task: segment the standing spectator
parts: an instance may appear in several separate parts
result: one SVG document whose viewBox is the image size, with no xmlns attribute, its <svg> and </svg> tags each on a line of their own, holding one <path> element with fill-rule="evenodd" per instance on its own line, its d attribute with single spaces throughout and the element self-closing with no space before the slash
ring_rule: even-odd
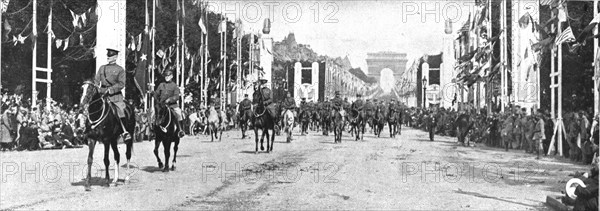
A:
<svg viewBox="0 0 600 211">
<path fill-rule="evenodd" d="M 541 110 L 539 108 L 536 114 L 535 118 L 536 124 L 534 132 L 533 138 L 535 145 L 536 146 L 532 146 L 533 149 L 534 147 L 537 154 L 536 160 L 540 158 L 540 152 L 541 150 L 543 154 L 543 150 L 544 150 L 542 141 L 546 139 L 545 135 L 545 131 L 544 122 Z"/>
<path fill-rule="evenodd" d="M 14 123 L 11 117 L 12 116 L 14 116 L 14 112 L 15 108 L 14 106 L 8 106 L 8 109 L 3 109 L 5 110 L 3 114 L 2 115 L 2 124 L 0 127 L 0 148 L 4 151 L 7 149 L 11 150 L 15 139 L 15 135 L 14 134 L 16 133 L 13 126 Z"/>
<path fill-rule="evenodd" d="M 514 123 L 513 118 L 513 117 L 509 115 L 505 115 L 506 119 L 504 120 L 501 134 L 502 140 L 503 143 L 506 151 L 508 151 L 509 147 L 509 145 L 512 145 L 513 123 Z"/>
</svg>

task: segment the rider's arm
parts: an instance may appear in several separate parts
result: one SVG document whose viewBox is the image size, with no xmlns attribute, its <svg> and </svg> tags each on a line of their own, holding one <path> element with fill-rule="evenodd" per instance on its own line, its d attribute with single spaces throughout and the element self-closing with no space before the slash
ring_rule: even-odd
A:
<svg viewBox="0 0 600 211">
<path fill-rule="evenodd" d="M 179 100 L 180 96 L 180 92 L 179 88 L 176 88 L 174 94 L 174 95 L 169 98 L 171 102 L 177 102 Z"/>
<path fill-rule="evenodd" d="M 111 86 L 108 90 L 109 90 L 109 94 L 114 94 L 119 92 L 124 88 L 125 88 L 126 79 L 126 75 L 125 71 L 121 69 L 121 71 L 118 71 L 118 79 L 116 83 Z"/>
</svg>

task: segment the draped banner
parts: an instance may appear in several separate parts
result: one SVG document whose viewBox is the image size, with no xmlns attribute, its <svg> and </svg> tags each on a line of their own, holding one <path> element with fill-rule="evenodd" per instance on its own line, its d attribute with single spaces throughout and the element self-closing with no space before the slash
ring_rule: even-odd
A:
<svg viewBox="0 0 600 211">
<path fill-rule="evenodd" d="M 512 70 L 512 93 L 509 93 L 518 105 L 529 107 L 536 105 L 539 100 L 539 87 L 538 83 L 539 71 L 537 63 L 541 55 L 532 48 L 532 45 L 540 41 L 540 36 L 535 24 L 539 24 L 539 4 L 538 0 L 524 0 L 522 1 L 512 1 L 512 17 L 518 17 L 512 19 L 512 33 L 512 44 L 513 48 L 511 56 L 513 58 L 510 70 Z"/>
</svg>

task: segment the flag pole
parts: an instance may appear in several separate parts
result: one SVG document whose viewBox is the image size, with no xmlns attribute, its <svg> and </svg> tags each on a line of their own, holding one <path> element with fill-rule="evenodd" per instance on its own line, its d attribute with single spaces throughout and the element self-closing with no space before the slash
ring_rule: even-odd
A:
<svg viewBox="0 0 600 211">
<path fill-rule="evenodd" d="M 185 48 L 185 0 L 181 0 L 181 19 L 182 17 L 181 24 L 181 43 L 182 41 L 181 48 L 181 68 L 180 89 L 180 93 L 181 109 L 184 110 L 185 106 L 184 97 L 185 99 L 185 55 L 186 57 Z"/>
<path fill-rule="evenodd" d="M 152 29 L 150 33 L 151 33 L 152 37 L 151 61 L 150 76 L 151 76 L 150 87 L 151 91 L 154 91 L 155 81 L 155 55 L 156 57 L 155 48 L 155 42 L 156 36 L 155 38 L 156 18 L 156 0 L 153 0 L 152 17 Z M 151 113 L 154 113 L 154 105 L 155 99 L 152 97 L 150 97 L 151 101 L 150 106 Z"/>
<path fill-rule="evenodd" d="M 149 27 L 148 6 L 148 0 L 145 0 L 145 33 L 148 33 L 146 36 L 149 36 L 148 28 Z M 144 110 L 145 114 L 147 112 L 148 104 L 147 100 L 148 98 L 148 94 L 146 93 L 141 93 L 144 97 L 143 96 L 144 106 Z M 146 52 L 143 53 L 147 53 L 147 42 L 146 44 Z M 145 77 L 144 82 L 145 83 L 145 81 L 147 78 L 146 79 Z M 145 84 L 144 84 L 142 85 L 145 86 L 147 85 Z M 144 76 L 147 77 L 147 76 L 148 75 Z M 148 66 L 147 64 L 146 66 Z M 145 38 L 144 39 L 145 41 Z"/>
<path fill-rule="evenodd" d="M 208 74 L 209 74 L 208 63 L 209 57 L 210 55 L 208 51 L 209 37 L 209 32 L 208 28 L 210 27 L 208 23 L 208 10 L 205 4 L 204 13 L 205 20 L 206 22 L 205 26 L 207 33 L 206 31 L 204 46 L 205 50 L 204 53 L 205 54 L 204 59 L 204 87 L 203 85 L 204 101 L 203 103 L 206 108 L 208 105 L 208 98 L 209 100 L 208 91 L 208 83 L 209 85 Z"/>
<path fill-rule="evenodd" d="M 598 54 L 598 48 L 599 40 L 598 38 L 594 38 L 594 62 L 593 60 L 594 68 L 594 78 L 593 76 L 594 84 L 594 117 L 595 117 L 599 114 L 600 94 L 598 88 L 598 81 L 599 83 L 598 77 L 599 77 L 597 69 L 599 68 L 597 63 L 596 61 Z M 593 13 L 595 18 L 598 14 L 598 0 L 594 0 L 593 9 Z M 596 27 L 594 29 L 592 34 L 594 35 L 598 33 L 598 26 L 596 23 Z"/>
<path fill-rule="evenodd" d="M 37 72 L 37 54 L 36 56 L 37 48 L 37 42 L 35 41 L 33 42 L 32 59 L 32 108 L 36 106 L 37 100 L 36 80 L 37 78 L 36 74 Z M 37 13 L 37 0 L 33 0 L 33 9 L 32 20 L 33 30 L 37 29 L 37 17 L 36 19 Z"/>
<path fill-rule="evenodd" d="M 53 18 L 52 5 L 53 2 L 54 1 L 50 0 L 50 11 L 48 24 L 47 45 L 47 65 L 46 74 L 47 78 L 46 85 L 47 89 L 46 90 L 46 98 L 48 102 L 51 98 L 51 87 L 52 81 L 51 77 L 52 69 L 52 37 L 50 33 L 52 29 L 52 16 Z M 34 32 L 34 36 L 38 36 L 35 34 Z M 34 37 L 36 41 L 38 39 Z"/>
</svg>

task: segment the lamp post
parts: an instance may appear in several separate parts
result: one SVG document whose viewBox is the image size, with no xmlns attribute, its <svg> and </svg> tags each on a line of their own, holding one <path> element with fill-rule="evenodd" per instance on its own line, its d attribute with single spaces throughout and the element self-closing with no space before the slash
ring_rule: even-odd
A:
<svg viewBox="0 0 600 211">
<path fill-rule="evenodd" d="M 423 90 L 423 108 L 426 108 L 426 92 L 427 80 L 425 76 L 424 76 L 422 80 Z"/>
</svg>

